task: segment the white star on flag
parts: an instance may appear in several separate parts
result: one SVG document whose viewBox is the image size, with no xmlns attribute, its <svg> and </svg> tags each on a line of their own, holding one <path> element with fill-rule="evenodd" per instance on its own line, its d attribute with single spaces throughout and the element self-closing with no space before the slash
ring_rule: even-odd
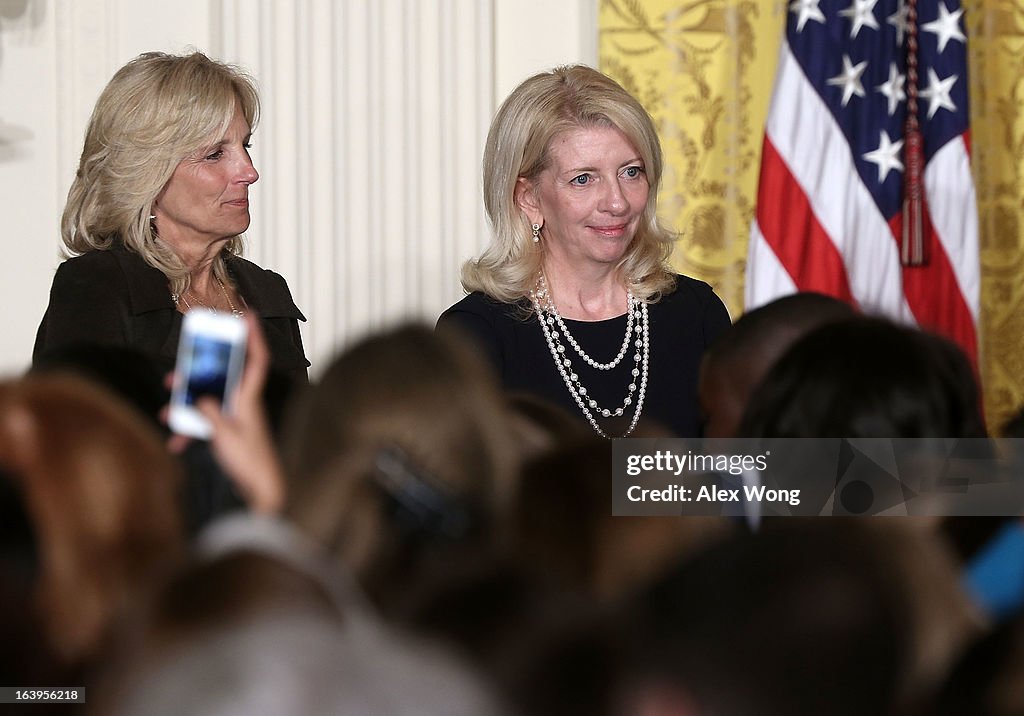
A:
<svg viewBox="0 0 1024 716">
<path fill-rule="evenodd" d="M 898 156 L 905 141 L 901 139 L 894 143 L 890 139 L 886 131 L 882 130 L 880 134 L 880 142 L 878 148 L 863 155 L 863 159 L 875 163 L 878 167 L 879 183 L 884 182 L 887 175 L 891 169 L 896 169 L 902 172 L 904 167 Z"/>
<path fill-rule="evenodd" d="M 902 47 L 904 32 L 909 32 L 909 26 L 908 17 L 909 9 L 906 5 L 904 0 L 900 0 L 897 11 L 892 15 L 887 17 L 887 23 L 895 27 L 897 35 L 897 44 Z"/>
<path fill-rule="evenodd" d="M 809 19 L 824 24 L 826 20 L 822 12 L 819 7 L 820 0 L 794 0 L 790 5 L 790 10 L 795 13 L 799 13 L 797 25 L 797 32 L 802 31 L 806 23 Z"/>
<path fill-rule="evenodd" d="M 840 15 L 850 18 L 852 22 L 850 37 L 855 38 L 862 27 L 866 26 L 878 31 L 879 27 L 876 19 L 873 14 L 873 9 L 879 0 L 851 0 L 851 4 L 845 9 L 839 12 Z"/>
<path fill-rule="evenodd" d="M 890 68 L 888 80 L 884 83 L 876 87 L 876 90 L 886 96 L 888 100 L 888 114 L 892 116 L 898 107 L 899 102 L 906 99 L 904 89 L 905 75 L 899 73 L 896 63 L 890 63 Z"/>
<path fill-rule="evenodd" d="M 963 13 L 963 8 L 959 8 L 956 12 L 950 13 L 944 3 L 939 3 L 939 17 L 933 21 L 922 25 L 922 29 L 937 35 L 939 53 L 943 52 L 949 40 L 954 39 L 965 43 L 966 38 L 959 28 L 959 20 Z"/>
<path fill-rule="evenodd" d="M 940 80 L 932 67 L 928 67 L 929 86 L 918 93 L 920 97 L 929 99 L 928 119 L 931 119 L 940 107 L 955 113 L 956 107 L 950 96 L 951 89 L 959 77 L 955 74 Z"/>
<path fill-rule="evenodd" d="M 844 54 L 842 58 L 843 64 L 843 71 L 838 75 L 827 80 L 827 84 L 833 86 L 841 86 L 843 90 L 842 106 L 846 106 L 849 100 L 854 94 L 860 97 L 865 97 L 865 92 L 861 83 L 860 78 L 867 66 L 867 61 L 860 62 L 855 67 L 852 63 L 848 55 Z"/>
</svg>

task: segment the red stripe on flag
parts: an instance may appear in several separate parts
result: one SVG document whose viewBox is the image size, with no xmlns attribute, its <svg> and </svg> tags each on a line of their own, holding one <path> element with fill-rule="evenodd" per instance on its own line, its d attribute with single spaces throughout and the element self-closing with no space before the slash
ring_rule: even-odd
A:
<svg viewBox="0 0 1024 716">
<path fill-rule="evenodd" d="M 972 315 L 962 293 L 946 251 L 936 233 L 925 201 L 923 216 L 924 241 L 929 258 L 928 265 L 902 267 L 903 292 L 918 324 L 923 328 L 944 336 L 957 343 L 968 356 L 973 364 L 977 365 L 977 337 Z M 898 246 L 902 232 L 902 213 L 897 212 L 889 224 Z"/>
<path fill-rule="evenodd" d="M 804 192 L 766 134 L 764 142 L 757 205 L 757 221 L 763 236 L 800 291 L 811 291 L 828 294 L 855 305 L 842 258 L 829 236 L 818 221 Z"/>
</svg>

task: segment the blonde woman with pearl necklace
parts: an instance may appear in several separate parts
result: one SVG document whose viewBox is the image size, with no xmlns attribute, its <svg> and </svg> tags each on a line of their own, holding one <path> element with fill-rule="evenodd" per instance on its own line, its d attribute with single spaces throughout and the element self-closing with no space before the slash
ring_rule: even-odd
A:
<svg viewBox="0 0 1024 716">
<path fill-rule="evenodd" d="M 507 389 L 535 394 L 580 416 L 599 434 L 608 438 L 630 435 L 643 418 L 679 436 L 697 436 L 700 428 L 696 389 L 700 359 L 707 345 L 730 324 L 726 307 L 707 284 L 672 272 L 667 261 L 674 235 L 659 224 L 655 205 L 662 172 L 661 150 L 653 122 L 640 103 L 613 80 L 591 68 L 577 65 L 540 73 L 524 81 L 503 103 L 492 122 L 485 148 L 483 174 L 485 206 L 494 233 L 490 247 L 463 267 L 462 282 L 468 295 L 441 315 L 439 326 L 454 325 L 472 337 L 491 360 Z"/>
</svg>

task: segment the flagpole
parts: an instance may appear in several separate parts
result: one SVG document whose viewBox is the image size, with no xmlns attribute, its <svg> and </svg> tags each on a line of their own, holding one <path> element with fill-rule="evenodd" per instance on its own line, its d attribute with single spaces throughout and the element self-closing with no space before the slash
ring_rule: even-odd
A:
<svg viewBox="0 0 1024 716">
<path fill-rule="evenodd" d="M 902 214 L 901 262 L 903 266 L 913 267 L 927 265 L 928 261 L 927 247 L 924 241 L 922 168 L 923 164 L 923 143 L 918 118 L 918 50 L 916 0 L 907 0 L 907 22 L 906 62 L 907 68 L 907 113 L 904 132 L 906 170 L 904 176 L 904 196 Z"/>
</svg>

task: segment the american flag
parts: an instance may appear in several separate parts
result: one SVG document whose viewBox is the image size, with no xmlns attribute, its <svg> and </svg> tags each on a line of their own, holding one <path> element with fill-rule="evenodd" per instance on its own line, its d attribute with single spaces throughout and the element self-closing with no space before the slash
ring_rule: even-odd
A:
<svg viewBox="0 0 1024 716">
<path fill-rule="evenodd" d="M 975 192 L 971 174 L 966 40 L 963 10 L 957 0 L 795 0 L 788 5 L 787 26 L 765 132 L 756 215 L 751 231 L 746 280 L 746 307 L 750 309 L 797 290 L 821 291 L 852 302 L 864 310 L 925 327 L 953 339 L 976 362 L 980 279 Z M 903 252 L 906 191 L 916 186 L 922 194 L 920 232 L 926 259 L 917 266 Z M 916 103 L 921 153 L 907 152 L 915 134 L 908 135 L 908 107 Z M 915 166 L 919 168 L 919 181 L 909 181 Z"/>
</svg>

